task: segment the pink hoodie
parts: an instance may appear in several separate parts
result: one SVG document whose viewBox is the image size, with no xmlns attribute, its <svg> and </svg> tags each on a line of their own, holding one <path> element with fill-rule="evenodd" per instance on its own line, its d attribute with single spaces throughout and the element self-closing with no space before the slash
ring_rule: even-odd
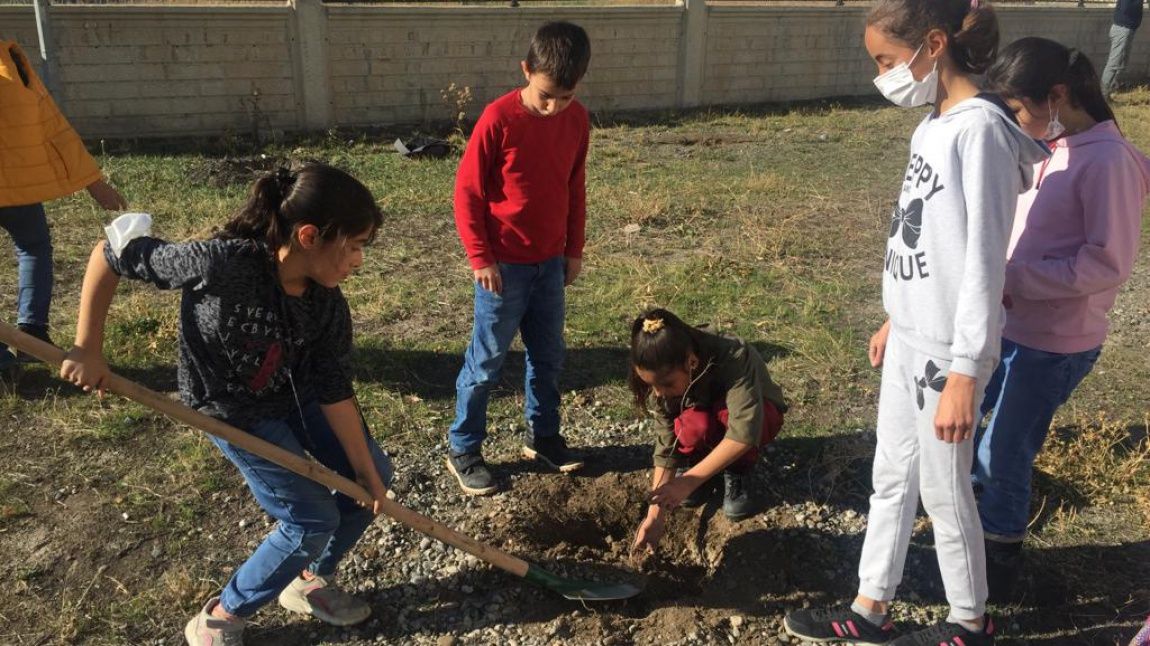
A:
<svg viewBox="0 0 1150 646">
<path fill-rule="evenodd" d="M 1052 142 L 1053 157 L 1036 166 L 1036 186 L 1020 196 L 1009 249 L 1005 288 L 1007 316 L 1003 337 L 1022 345 L 1054 353 L 1077 353 L 1101 346 L 1108 331 L 1107 315 L 1122 284 L 1131 274 L 1139 243 L 1143 205 L 1150 190 L 1150 160 L 1122 137 L 1114 121 L 1104 121 L 1087 131 Z"/>
</svg>

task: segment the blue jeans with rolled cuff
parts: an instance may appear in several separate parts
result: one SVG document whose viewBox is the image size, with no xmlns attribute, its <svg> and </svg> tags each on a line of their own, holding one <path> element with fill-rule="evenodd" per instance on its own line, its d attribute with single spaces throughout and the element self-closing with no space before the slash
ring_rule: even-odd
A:
<svg viewBox="0 0 1150 646">
<path fill-rule="evenodd" d="M 256 550 L 233 574 L 219 597 L 225 611 L 243 617 L 249 617 L 283 590 L 305 569 L 317 575 L 328 576 L 334 573 L 340 560 L 356 543 L 373 520 L 373 513 L 345 495 L 333 492 L 322 485 L 218 438 L 212 440 L 231 462 L 237 466 L 261 508 L 279 522 Z M 301 412 L 286 419 L 263 420 L 245 429 L 251 434 L 300 456 L 308 453 L 320 463 L 347 478 L 355 480 L 355 472 L 318 402 L 302 405 Z M 383 482 L 390 487 L 393 473 L 390 460 L 365 428 L 364 433 L 370 453 Z"/>
</svg>

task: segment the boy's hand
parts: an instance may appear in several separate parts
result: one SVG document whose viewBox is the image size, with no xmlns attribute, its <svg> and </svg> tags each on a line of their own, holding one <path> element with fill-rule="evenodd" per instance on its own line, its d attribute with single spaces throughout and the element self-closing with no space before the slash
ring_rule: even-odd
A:
<svg viewBox="0 0 1150 646">
<path fill-rule="evenodd" d="M 80 387 L 86 392 L 94 390 L 102 397 L 110 382 L 111 372 L 101 352 L 85 350 L 79 347 L 73 347 L 67 354 L 61 365 L 60 372 L 60 377 Z"/>
<path fill-rule="evenodd" d="M 868 349 L 868 357 L 872 366 L 876 368 L 882 366 L 890 330 L 890 320 L 888 319 L 870 339 Z"/>
<path fill-rule="evenodd" d="M 582 262 L 582 258 L 577 258 L 565 257 L 565 286 L 569 286 L 573 284 L 581 272 Z"/>
<path fill-rule="evenodd" d="M 475 282 L 479 283 L 481 287 L 493 293 L 500 294 L 502 290 L 502 282 L 501 275 L 498 264 L 493 264 L 473 271 Z"/>
<path fill-rule="evenodd" d="M 121 211 L 126 209 L 128 205 L 124 197 L 113 187 L 102 178 L 87 186 L 87 190 L 91 197 L 103 208 L 110 211 Z"/>
<path fill-rule="evenodd" d="M 937 438 L 948 443 L 964 442 L 972 437 L 974 426 L 974 401 L 976 381 L 973 377 L 957 373 L 950 373 L 940 397 L 934 423 Z"/>
</svg>

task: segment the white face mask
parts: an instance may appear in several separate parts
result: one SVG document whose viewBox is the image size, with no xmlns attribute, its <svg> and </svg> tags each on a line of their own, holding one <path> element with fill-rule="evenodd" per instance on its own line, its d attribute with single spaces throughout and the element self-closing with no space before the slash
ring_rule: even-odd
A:
<svg viewBox="0 0 1150 646">
<path fill-rule="evenodd" d="M 1058 110 L 1048 98 L 1048 111 L 1050 115 L 1050 119 L 1043 138 L 1046 141 L 1054 141 L 1063 135 L 1066 131 L 1065 127 L 1059 120 Z"/>
<path fill-rule="evenodd" d="M 907 108 L 917 107 L 934 102 L 937 96 L 938 85 L 937 62 L 932 66 L 931 71 L 920 81 L 915 79 L 910 67 L 923 49 L 921 45 L 909 61 L 902 63 L 875 78 L 874 83 L 883 96 L 897 106 Z"/>
</svg>

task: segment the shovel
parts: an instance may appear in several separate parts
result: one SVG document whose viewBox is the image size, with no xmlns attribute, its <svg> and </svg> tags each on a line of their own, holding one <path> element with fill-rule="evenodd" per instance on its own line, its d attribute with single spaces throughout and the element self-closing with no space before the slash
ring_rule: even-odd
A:
<svg viewBox="0 0 1150 646">
<path fill-rule="evenodd" d="M 128 379 L 112 374 L 106 388 L 111 391 L 273 462 L 282 467 L 345 494 L 370 508 L 375 501 L 365 488 L 316 462 L 297 455 L 216 419 L 203 414 Z M 477 541 L 385 497 L 379 502 L 384 513 L 404 525 L 463 551 L 529 582 L 557 593 L 568 599 L 584 601 L 603 601 L 629 599 L 641 592 L 638 587 L 625 583 L 609 584 L 565 578 L 489 545 Z M 54 366 L 60 366 L 67 354 L 58 347 L 26 334 L 7 324 L 0 323 L 0 341 Z"/>
</svg>

